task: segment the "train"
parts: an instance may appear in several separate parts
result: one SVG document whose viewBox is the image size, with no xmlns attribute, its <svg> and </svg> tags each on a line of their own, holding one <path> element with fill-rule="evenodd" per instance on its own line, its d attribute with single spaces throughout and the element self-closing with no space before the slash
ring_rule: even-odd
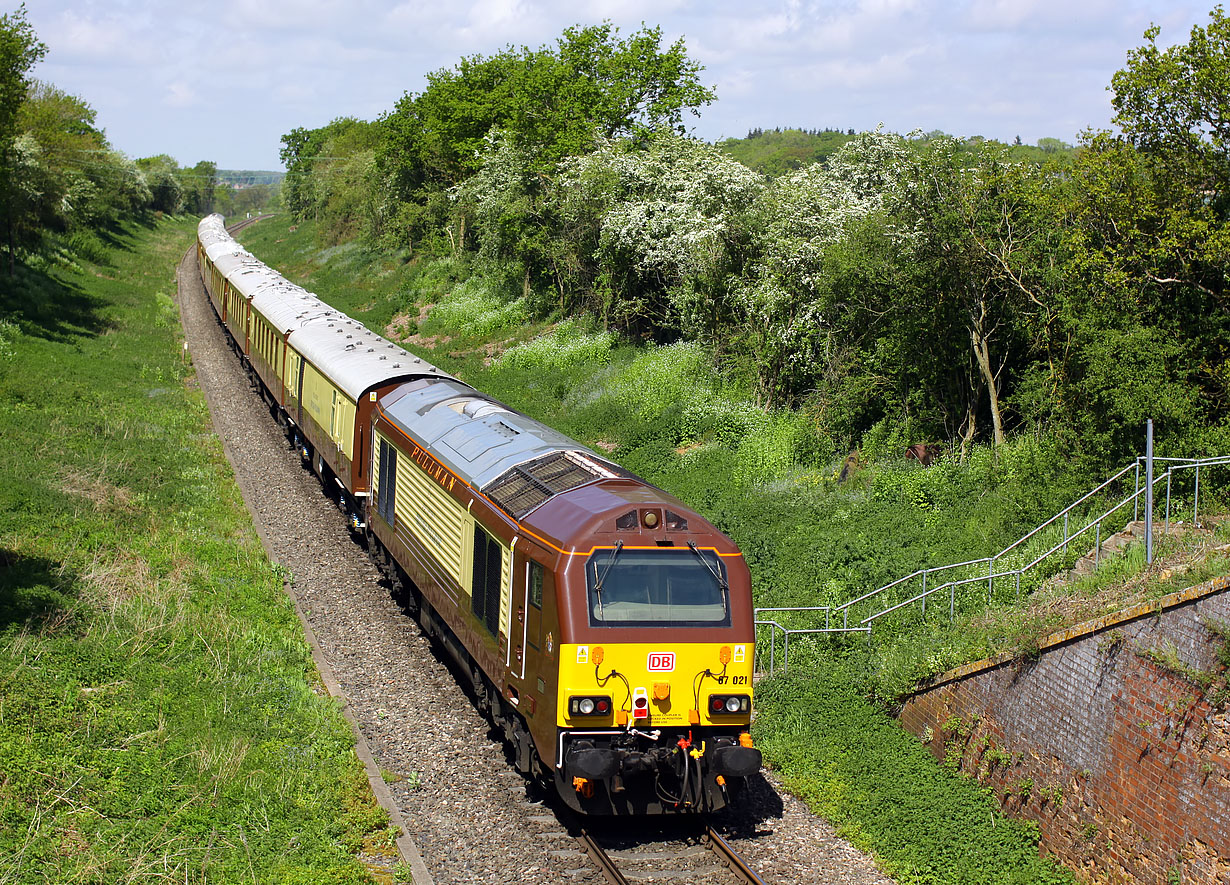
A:
<svg viewBox="0 0 1230 885">
<path fill-rule="evenodd" d="M 197 259 L 205 290 L 231 345 L 271 413 L 346 517 L 350 529 L 383 571 L 396 598 L 446 654 L 475 703 L 503 732 L 516 768 L 581 814 L 626 816 L 710 813 L 732 806 L 763 762 L 750 736 L 753 696 L 754 620 L 749 570 L 737 546 L 699 513 L 600 454 L 509 407 L 365 327 L 263 264 L 233 239 L 220 215 L 209 215 L 198 223 Z"/>
</svg>

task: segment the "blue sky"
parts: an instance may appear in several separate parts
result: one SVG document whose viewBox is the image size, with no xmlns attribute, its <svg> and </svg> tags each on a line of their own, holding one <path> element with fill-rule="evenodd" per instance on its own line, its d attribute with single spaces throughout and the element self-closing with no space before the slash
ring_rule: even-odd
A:
<svg viewBox="0 0 1230 885">
<path fill-rule="evenodd" d="M 425 73 L 453 65 L 462 55 L 490 54 L 509 44 L 536 47 L 553 41 L 568 25 L 612 21 L 625 35 L 645 24 L 662 26 L 667 43 L 681 36 L 719 99 L 690 121 L 700 138 L 740 137 L 753 127 L 924 129 L 1033 143 L 1046 136 L 1074 142 L 1083 128 L 1110 126 L 1110 78 L 1152 22 L 1162 27 L 1161 44 L 1185 42 L 1193 25 L 1207 23 L 1212 1 L 1156 0 L 833 0 L 825 3 L 668 0 L 233 0 L 186 4 L 178 0 L 27 0 L 29 19 L 50 53 L 33 74 L 89 101 L 114 146 L 133 158 L 168 152 L 184 165 L 211 159 L 222 168 L 278 169 L 279 137 L 296 126 L 317 127 L 340 115 L 374 120 L 405 92 L 421 90 Z"/>
</svg>

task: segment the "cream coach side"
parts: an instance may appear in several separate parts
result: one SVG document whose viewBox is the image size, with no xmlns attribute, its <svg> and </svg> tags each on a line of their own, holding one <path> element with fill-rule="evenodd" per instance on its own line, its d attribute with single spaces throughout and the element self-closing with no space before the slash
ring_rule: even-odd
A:
<svg viewBox="0 0 1230 885">
<path fill-rule="evenodd" d="M 203 277 L 216 311 L 279 419 L 290 428 L 294 443 L 324 481 L 332 481 L 355 529 L 363 526 L 362 500 L 370 493 L 371 414 L 378 396 L 405 381 L 425 377 L 452 377 L 339 312 L 260 262 L 231 238 L 220 215 L 210 215 L 198 227 L 198 253 Z"/>
</svg>

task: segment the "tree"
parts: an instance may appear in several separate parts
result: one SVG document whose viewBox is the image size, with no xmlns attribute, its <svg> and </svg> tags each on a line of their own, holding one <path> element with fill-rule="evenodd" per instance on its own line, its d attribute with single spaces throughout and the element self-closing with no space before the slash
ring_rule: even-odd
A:
<svg viewBox="0 0 1230 885">
<path fill-rule="evenodd" d="M 319 233 L 322 241 L 332 244 L 357 235 L 373 235 L 378 228 L 385 205 L 384 195 L 375 171 L 375 152 L 385 132 L 378 124 L 347 117 L 338 118 L 315 130 L 296 129 L 282 137 L 281 159 L 288 169 L 282 190 L 287 207 L 298 221 L 311 218 L 321 222 Z"/>
<path fill-rule="evenodd" d="M 1188 181 L 1201 181 L 1202 195 L 1220 203 L 1225 200 L 1230 179 L 1230 24 L 1220 5 L 1211 10 L 1208 27 L 1193 26 L 1189 42 L 1162 50 L 1155 44 L 1161 28 L 1154 26 L 1145 31 L 1146 45 L 1128 52 L 1128 66 L 1112 76 L 1114 123 L 1121 128 L 1125 137 L 1169 174 Z"/>
<path fill-rule="evenodd" d="M 680 333 L 717 340 L 717 329 L 730 319 L 725 278 L 740 271 L 737 242 L 744 230 L 737 220 L 752 206 L 765 185 L 762 177 L 715 147 L 664 128 L 645 140 L 604 141 L 597 150 L 567 164 L 554 189 L 563 216 L 573 220 L 573 229 L 586 229 L 597 238 L 580 246 L 601 262 L 609 290 L 605 310 L 608 321 L 625 329 L 674 338 Z M 592 224 L 576 224 L 586 212 L 592 213 Z"/>
<path fill-rule="evenodd" d="M 7 238 L 10 275 L 14 272 L 17 199 L 14 188 L 17 183 L 15 164 L 17 160 L 14 143 L 18 134 L 17 123 L 19 111 L 27 96 L 30 83 L 28 72 L 46 55 L 47 47 L 38 41 L 27 18 L 24 2 L 15 12 L 0 16 L 0 198 Z"/>
<path fill-rule="evenodd" d="M 203 216 L 213 212 L 215 190 L 218 183 L 216 163 L 211 161 L 201 161 L 189 170 L 184 170 L 180 173 L 184 183 L 185 210 L 192 214 Z"/>
<path fill-rule="evenodd" d="M 381 121 L 386 134 L 376 156 L 378 168 L 398 202 L 417 204 L 417 209 L 399 212 L 403 222 L 420 225 L 407 233 L 412 237 L 424 235 L 423 224 L 439 222 L 432 197 L 456 186 L 480 170 L 492 130 L 534 163 L 533 173 L 548 175 L 562 158 L 586 154 L 604 138 L 643 137 L 662 127 L 681 129 L 684 112 L 713 101 L 713 92 L 699 83 L 700 66 L 687 57 L 682 39 L 663 49 L 660 28 L 643 28 L 624 40 L 610 23 L 597 26 L 567 29 L 554 45 L 535 49 L 509 47 L 489 57 L 479 55 L 463 58 L 456 66 L 427 75 L 427 88 L 420 94 L 405 94 Z"/>
<path fill-rule="evenodd" d="M 179 168 L 177 162 L 168 155 L 159 155 L 153 157 L 137 159 L 136 163 L 146 179 L 152 197 L 150 207 L 155 211 L 175 215 L 184 211 L 185 205 L 184 187 L 179 177 Z"/>
</svg>

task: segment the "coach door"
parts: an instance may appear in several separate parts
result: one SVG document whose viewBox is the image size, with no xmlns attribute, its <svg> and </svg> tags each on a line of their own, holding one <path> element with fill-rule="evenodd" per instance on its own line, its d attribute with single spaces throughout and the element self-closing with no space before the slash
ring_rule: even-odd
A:
<svg viewBox="0 0 1230 885">
<path fill-rule="evenodd" d="M 518 597 L 516 601 L 516 627 L 519 634 L 512 642 L 518 647 L 513 660 L 513 673 L 525 682 L 523 689 L 539 697 L 546 691 L 541 675 L 544 664 L 542 650 L 542 615 L 545 580 L 545 570 L 542 564 L 528 557 L 523 557 L 518 564 Z M 532 713 L 533 706 L 523 712 Z"/>
</svg>

